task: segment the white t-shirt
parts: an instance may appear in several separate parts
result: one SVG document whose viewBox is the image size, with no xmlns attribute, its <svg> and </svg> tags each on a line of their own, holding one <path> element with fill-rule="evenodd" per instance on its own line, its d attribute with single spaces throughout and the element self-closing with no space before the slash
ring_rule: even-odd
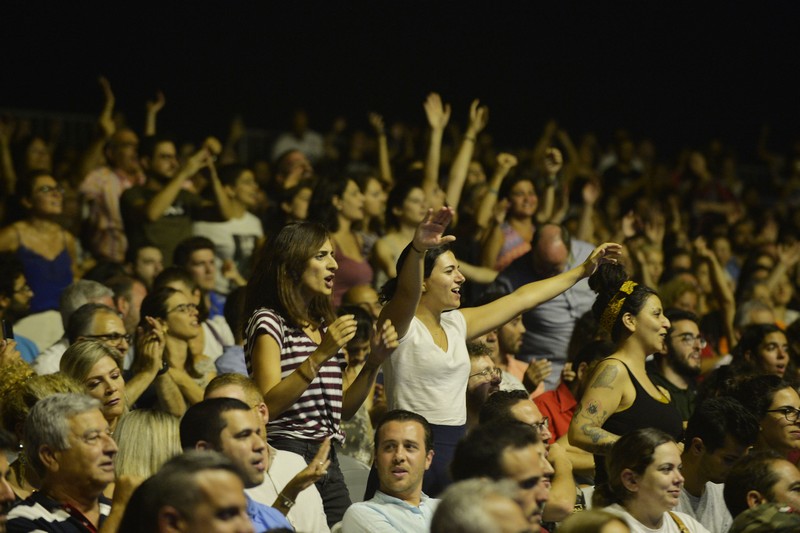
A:
<svg viewBox="0 0 800 533">
<path fill-rule="evenodd" d="M 619 504 L 615 504 L 605 508 L 605 510 L 623 518 L 633 533 L 682 533 L 676 522 L 669 514 L 665 512 L 661 527 L 656 529 L 648 528 L 637 520 Z M 680 512 L 672 512 L 682 521 L 690 533 L 710 533 L 709 530 L 690 516 Z"/>
<path fill-rule="evenodd" d="M 447 352 L 442 351 L 435 343 L 427 327 L 417 317 L 413 318 L 407 332 L 399 341 L 399 346 L 383 365 L 387 399 L 389 409 L 405 409 L 422 415 L 432 424 L 454 426 L 466 424 L 466 391 L 470 368 L 470 361 L 466 346 L 466 322 L 462 312 L 455 310 L 441 314 L 441 325 L 447 337 L 448 345 Z"/>
<path fill-rule="evenodd" d="M 245 278 L 249 277 L 252 257 L 258 242 L 263 236 L 263 230 L 260 219 L 249 212 L 240 218 L 232 219 L 222 222 L 206 222 L 202 221 L 194 222 L 192 227 L 193 235 L 207 237 L 215 244 L 215 263 L 217 268 L 216 275 L 215 290 L 223 294 L 230 293 L 229 282 L 222 275 L 223 260 L 232 260 L 236 265 L 239 271 Z"/>
<path fill-rule="evenodd" d="M 680 495 L 679 502 L 675 509 L 694 518 L 704 525 L 712 532 L 726 533 L 732 524 L 733 519 L 725 503 L 723 495 L 724 484 L 718 484 L 707 481 L 703 495 L 698 498 L 691 495 L 683 488 Z"/>
</svg>

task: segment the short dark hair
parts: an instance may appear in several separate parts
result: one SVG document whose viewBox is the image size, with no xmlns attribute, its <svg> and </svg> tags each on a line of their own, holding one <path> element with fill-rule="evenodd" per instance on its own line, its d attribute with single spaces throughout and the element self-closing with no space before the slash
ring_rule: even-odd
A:
<svg viewBox="0 0 800 533">
<path fill-rule="evenodd" d="M 760 375 L 746 376 L 740 379 L 735 379 L 732 385 L 731 396 L 737 400 L 753 415 L 760 421 L 765 417 L 776 393 L 781 390 L 792 387 L 789 383 L 775 375 L 765 375 Z"/>
<path fill-rule="evenodd" d="M 188 264 L 193 253 L 200 250 L 204 250 L 208 249 L 215 253 L 215 246 L 213 242 L 206 237 L 200 236 L 194 236 L 183 240 L 175 247 L 173 254 L 173 264 L 177 266 L 185 268 Z"/>
<path fill-rule="evenodd" d="M 14 435 L 4 429 L 0 429 L 0 453 L 16 451 L 18 447 L 18 442 Z"/>
<path fill-rule="evenodd" d="M 347 314 L 353 314 L 356 321 L 356 332 L 350 343 L 357 342 L 363 342 L 371 339 L 374 329 L 374 322 L 369 312 L 357 305 L 344 305 L 337 309 L 336 314 L 340 317 Z"/>
<path fill-rule="evenodd" d="M 737 516 L 748 508 L 747 501 L 747 493 L 752 490 L 756 490 L 769 500 L 774 500 L 773 486 L 780 480 L 773 470 L 773 464 L 778 461 L 784 461 L 785 459 L 773 451 L 762 451 L 745 455 L 734 464 L 727 476 L 723 491 L 724 502 L 733 517 Z"/>
<path fill-rule="evenodd" d="M 222 415 L 227 412 L 237 410 L 248 411 L 252 408 L 240 400 L 232 398 L 214 398 L 204 400 L 190 407 L 183 416 L 180 423 L 180 438 L 182 448 L 186 451 L 194 449 L 198 442 L 203 441 L 210 443 L 216 451 L 220 449 L 221 443 L 220 435 L 227 425 L 226 421 Z"/>
<path fill-rule="evenodd" d="M 500 390 L 490 395 L 484 403 L 479 412 L 479 422 L 481 425 L 500 420 L 513 420 L 515 419 L 511 413 L 511 408 L 521 401 L 530 399 L 526 391 L 520 390 L 504 391 Z"/>
<path fill-rule="evenodd" d="M 377 452 L 379 444 L 379 437 L 381 428 L 388 423 L 393 421 L 402 422 L 410 421 L 419 423 L 423 427 L 424 433 L 424 444 L 426 453 L 434 449 L 433 431 L 429 422 L 422 415 L 409 411 L 400 409 L 396 409 L 387 412 L 381 419 L 375 429 L 374 445 Z"/>
<path fill-rule="evenodd" d="M 457 444 L 450 467 L 451 475 L 454 481 L 482 477 L 486 477 L 496 480 L 504 479 L 507 474 L 503 471 L 502 464 L 503 452 L 507 449 L 521 449 L 540 442 L 538 431 L 529 425 L 515 420 L 498 420 L 475 428 L 463 438 Z"/>
<path fill-rule="evenodd" d="M 700 324 L 700 319 L 695 313 L 681 309 L 673 308 L 669 308 L 664 311 L 664 314 L 671 323 L 688 320 L 693 322 L 699 326 Z M 670 331 L 670 333 L 672 329 L 672 325 Z"/>
<path fill-rule="evenodd" d="M 18 278 L 24 274 L 24 269 L 21 262 L 13 252 L 2 252 L 0 255 L 0 296 L 12 298 L 15 292 L 15 283 Z"/>
<path fill-rule="evenodd" d="M 423 279 L 428 278 L 431 274 L 436 261 L 440 255 L 450 250 L 450 246 L 446 244 L 434 248 L 428 249 L 424 256 Z M 396 277 L 389 280 L 382 286 L 379 294 L 381 303 L 386 303 L 392 299 L 397 289 L 398 278 Z M 399 274 L 410 252 L 413 242 L 407 245 L 398 257 L 396 264 L 396 269 Z"/>
<path fill-rule="evenodd" d="M 685 433 L 685 440 L 686 446 L 690 445 L 693 438 L 700 438 L 708 451 L 713 452 L 723 446 L 725 437 L 729 436 L 739 444 L 745 446 L 750 446 L 757 440 L 760 429 L 758 420 L 735 399 L 727 397 L 720 397 L 716 398 L 709 398 L 695 408 L 694 413 L 690 416 Z"/>
<path fill-rule="evenodd" d="M 168 142 L 176 144 L 173 138 L 165 135 L 157 134 L 145 136 L 141 139 L 139 144 L 138 151 L 140 157 L 145 158 L 152 159 L 155 153 L 156 147 L 160 144 Z"/>
<path fill-rule="evenodd" d="M 66 329 L 66 336 L 70 344 L 74 343 L 82 336 L 89 335 L 95 316 L 101 313 L 108 313 L 113 315 L 120 316 L 118 311 L 104 304 L 98 303 L 87 303 L 78 308 L 69 318 Z"/>
</svg>

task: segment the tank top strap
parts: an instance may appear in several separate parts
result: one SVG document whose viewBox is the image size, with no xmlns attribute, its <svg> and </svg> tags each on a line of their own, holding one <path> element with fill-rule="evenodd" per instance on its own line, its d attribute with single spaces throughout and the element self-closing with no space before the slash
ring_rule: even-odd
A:
<svg viewBox="0 0 800 533">
<path fill-rule="evenodd" d="M 652 398 L 644 389 L 643 387 L 633 374 L 629 368 L 626 363 L 619 359 L 611 357 L 606 358 L 608 359 L 612 359 L 622 364 L 626 370 L 629 376 L 638 396 L 640 391 L 645 393 L 647 396 Z"/>
</svg>

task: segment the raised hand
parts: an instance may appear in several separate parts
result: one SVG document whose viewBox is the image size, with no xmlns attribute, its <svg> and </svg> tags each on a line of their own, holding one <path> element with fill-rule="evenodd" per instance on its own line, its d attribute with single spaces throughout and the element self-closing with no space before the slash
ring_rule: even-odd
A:
<svg viewBox="0 0 800 533">
<path fill-rule="evenodd" d="M 21 360 L 21 355 L 16 346 L 16 341 L 13 339 L 5 339 L 0 342 L 0 367 L 4 366 L 12 362 Z"/>
<path fill-rule="evenodd" d="M 378 136 L 385 135 L 385 128 L 384 121 L 383 117 L 379 114 L 371 111 L 368 115 L 368 119 L 370 124 L 375 131 Z"/>
<path fill-rule="evenodd" d="M 489 116 L 489 110 L 487 106 L 480 106 L 478 98 L 472 101 L 470 108 L 470 116 L 468 130 L 468 134 L 471 134 L 473 137 L 485 128 L 488 122 Z"/>
<path fill-rule="evenodd" d="M 570 383 L 576 379 L 577 373 L 572 369 L 573 364 L 571 362 L 567 362 L 564 366 L 561 373 L 561 380 L 565 383 Z"/>
<path fill-rule="evenodd" d="M 652 214 L 651 219 L 644 224 L 644 231 L 645 235 L 652 244 L 662 245 L 666 230 L 666 223 L 664 215 L 659 211 L 657 211 Z"/>
<path fill-rule="evenodd" d="M 790 268 L 800 261 L 800 242 L 796 242 L 792 244 L 782 244 L 778 245 L 777 250 L 778 263 L 786 266 L 786 268 Z"/>
<path fill-rule="evenodd" d="M 527 382 L 531 384 L 534 390 L 538 385 L 549 377 L 552 372 L 552 363 L 546 359 L 532 360 L 526 370 L 524 377 Z"/>
<path fill-rule="evenodd" d="M 357 322 L 352 314 L 339 316 L 328 328 L 324 335 L 317 351 L 325 355 L 327 360 L 336 355 L 341 349 L 345 345 L 356 335 Z"/>
<path fill-rule="evenodd" d="M 435 212 L 431 207 L 428 211 L 425 218 L 418 226 L 411 245 L 417 250 L 427 250 L 454 241 L 455 237 L 451 235 L 445 236 L 443 234 L 447 226 L 451 221 L 453 217 L 453 209 L 449 207 L 443 207 Z"/>
<path fill-rule="evenodd" d="M 0 117 L 0 145 L 7 146 L 11 141 L 13 137 L 14 133 L 16 129 L 16 122 L 14 119 L 7 117 Z"/>
<path fill-rule="evenodd" d="M 497 165 L 507 171 L 516 166 L 517 166 L 518 162 L 517 158 L 512 154 L 503 152 L 497 155 Z"/>
<path fill-rule="evenodd" d="M 544 167 L 549 176 L 556 176 L 563 166 L 563 157 L 559 149 L 550 147 L 545 152 Z"/>
<path fill-rule="evenodd" d="M 449 121 L 451 109 L 449 104 L 444 105 L 439 94 L 437 93 L 431 93 L 428 96 L 423 105 L 429 124 L 433 130 L 443 131 Z"/>
<path fill-rule="evenodd" d="M 584 269 L 584 275 L 587 277 L 594 273 L 601 264 L 606 263 L 615 263 L 621 258 L 623 249 L 621 245 L 616 243 L 604 243 L 594 249 L 590 255 L 585 261 L 583 265 Z"/>
<path fill-rule="evenodd" d="M 326 438 L 321 445 L 316 455 L 306 467 L 295 475 L 289 483 L 294 490 L 298 493 L 310 486 L 326 475 L 331 462 L 329 457 L 331 445 L 330 438 Z"/>
<path fill-rule="evenodd" d="M 600 187 L 596 181 L 590 180 L 583 187 L 582 191 L 582 195 L 583 201 L 585 205 L 595 205 L 601 194 Z"/>
<path fill-rule="evenodd" d="M 209 164 L 211 156 L 205 147 L 204 147 L 187 159 L 186 163 L 183 170 L 184 176 L 185 178 L 189 178 L 195 175 L 200 170 Z"/>
<path fill-rule="evenodd" d="M 147 113 L 152 114 L 156 114 L 162 110 L 165 105 L 166 101 L 165 96 L 163 92 L 159 90 L 156 93 L 156 98 L 153 100 L 148 100 L 146 103 L 146 107 Z"/>
<path fill-rule="evenodd" d="M 113 112 L 115 104 L 115 97 L 107 78 L 100 76 L 98 82 L 104 94 L 104 105 L 100 115 L 98 118 L 98 124 L 106 138 L 110 138 L 116 131 L 116 124 L 113 118 Z"/>
<path fill-rule="evenodd" d="M 397 333 L 391 321 L 387 319 L 382 323 L 380 331 L 376 331 L 370 340 L 371 346 L 368 362 L 376 367 L 380 366 L 391 354 L 399 345 Z"/>
</svg>

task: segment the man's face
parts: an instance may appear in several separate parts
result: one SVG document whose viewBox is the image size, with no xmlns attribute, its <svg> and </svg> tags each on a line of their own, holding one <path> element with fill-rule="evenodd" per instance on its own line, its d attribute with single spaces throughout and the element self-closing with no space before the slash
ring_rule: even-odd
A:
<svg viewBox="0 0 800 533">
<path fill-rule="evenodd" d="M 135 133 L 127 129 L 123 129 L 115 133 L 109 146 L 109 159 L 112 167 L 130 173 L 134 173 L 139 171 L 138 150 L 139 140 Z"/>
<path fill-rule="evenodd" d="M 136 280 L 132 283 L 131 289 L 130 300 L 128 304 L 127 312 L 124 315 L 123 320 L 126 330 L 129 334 L 133 334 L 136 330 L 141 318 L 141 305 L 147 294 L 147 290 L 143 282 Z"/>
<path fill-rule="evenodd" d="M 19 275 L 14 282 L 14 293 L 9 298 L 10 301 L 7 310 L 13 320 L 16 320 L 25 316 L 29 313 L 31 300 L 34 295 L 32 289 L 28 286 L 27 281 L 24 275 Z"/>
<path fill-rule="evenodd" d="M 11 474 L 11 470 L 6 455 L 5 450 L 0 450 L 0 533 L 5 533 L 6 529 L 6 520 L 7 514 L 15 500 L 15 494 L 9 482 Z"/>
<path fill-rule="evenodd" d="M 562 273 L 566 267 L 569 257 L 569 251 L 561 236 L 561 228 L 551 225 L 546 225 L 539 231 L 543 232 L 538 241 L 537 246 L 533 251 L 533 271 L 541 278 L 548 278 Z"/>
<path fill-rule="evenodd" d="M 544 504 L 548 501 L 549 489 L 544 482 L 544 472 L 542 466 L 542 460 L 535 445 L 530 445 L 523 448 L 506 448 L 502 453 L 500 465 L 505 477 L 514 481 L 518 484 L 523 512 L 530 523 L 538 527 L 541 521 L 541 515 Z"/>
<path fill-rule="evenodd" d="M 498 331 L 498 338 L 500 349 L 502 354 L 510 354 L 514 355 L 518 354 L 523 342 L 523 336 L 526 330 L 522 320 L 522 316 L 519 315 L 501 327 Z"/>
<path fill-rule="evenodd" d="M 121 357 L 125 356 L 129 348 L 129 343 L 125 326 L 121 318 L 115 313 L 104 311 L 99 311 L 94 317 L 90 334 L 90 338 L 99 342 L 117 351 Z"/>
<path fill-rule="evenodd" d="M 429 468 L 433 457 L 433 450 L 425 451 L 425 434 L 423 426 L 417 421 L 390 421 L 382 426 L 377 436 L 375 463 L 379 478 L 381 491 L 394 497 L 408 501 L 418 499 L 421 492 L 424 472 Z"/>
<path fill-rule="evenodd" d="M 204 399 L 223 398 L 230 398 L 237 399 L 249 405 L 253 406 L 252 410 L 261 422 L 262 428 L 262 437 L 267 440 L 266 424 L 269 422 L 268 410 L 261 397 L 249 397 L 241 386 L 234 384 L 228 384 L 216 388 L 205 394 Z M 271 457 L 268 452 L 264 454 L 264 460 L 267 472 L 270 467 Z"/>
<path fill-rule="evenodd" d="M 179 167 L 178 162 L 176 149 L 174 143 L 170 141 L 165 141 L 156 145 L 151 158 L 147 162 L 147 170 L 161 181 L 168 180 L 174 177 Z"/>
<path fill-rule="evenodd" d="M 774 502 L 789 505 L 796 509 L 800 508 L 800 470 L 794 465 L 788 461 L 781 459 L 777 459 L 771 463 L 770 468 L 773 474 L 779 479 L 772 488 Z"/>
<path fill-rule="evenodd" d="M 733 464 L 747 453 L 748 446 L 741 445 L 729 435 L 726 435 L 722 446 L 712 452 L 705 453 L 700 464 L 704 472 L 704 477 L 714 483 L 724 483 Z"/>
<path fill-rule="evenodd" d="M 552 435 L 549 431 L 549 424 L 545 422 L 545 419 L 534 402 L 528 399 L 521 400 L 511 407 L 511 414 L 516 420 L 532 426 L 539 431 L 539 435 L 543 442 L 547 445 L 552 437 Z"/>
<path fill-rule="evenodd" d="M 138 250 L 136 261 L 134 267 L 134 273 L 144 282 L 147 287 L 151 287 L 154 279 L 163 269 L 163 255 L 159 248 L 152 247 L 144 247 Z"/>
<path fill-rule="evenodd" d="M 491 495 L 484 500 L 482 505 L 484 512 L 491 517 L 492 521 L 497 527 L 500 533 L 536 533 L 540 531 L 540 526 L 531 524 L 526 518 L 520 504 L 509 498 L 498 495 Z"/>
<path fill-rule="evenodd" d="M 186 267 L 195 282 L 202 290 L 207 291 L 213 290 L 215 286 L 215 277 L 216 273 L 215 256 L 214 251 L 209 249 L 201 249 L 192 253 Z"/>
<path fill-rule="evenodd" d="M 207 470 L 197 474 L 195 479 L 203 497 L 202 501 L 195 507 L 189 515 L 180 520 L 175 530 L 187 533 L 253 533 L 254 529 L 247 513 L 247 502 L 244 492 L 244 487 L 240 479 L 234 473 L 224 470 Z"/>
<path fill-rule="evenodd" d="M 98 408 L 75 415 L 68 420 L 68 436 L 69 449 L 53 451 L 55 465 L 48 467 L 48 476 L 57 477 L 62 483 L 67 484 L 83 495 L 95 497 L 110 483 L 114 482 L 114 457 L 117 452 L 117 446 L 110 434 L 109 425 Z"/>
<path fill-rule="evenodd" d="M 667 343 L 668 353 L 667 363 L 679 374 L 685 376 L 698 376 L 701 370 L 701 338 L 698 326 L 693 320 L 680 320 L 672 324 L 672 328 L 668 335 L 670 341 Z"/>
<path fill-rule="evenodd" d="M 262 422 L 253 410 L 232 410 L 221 414 L 227 426 L 220 432 L 220 452 L 232 460 L 247 477 L 247 489 L 260 485 L 263 481 L 267 465 L 265 450 L 266 446 L 263 436 Z"/>
<path fill-rule="evenodd" d="M 468 380 L 467 395 L 470 404 L 475 407 L 480 407 L 491 394 L 498 391 L 502 380 L 502 376 L 500 371 L 489 356 L 470 357 L 471 366 L 470 375 Z"/>
</svg>

